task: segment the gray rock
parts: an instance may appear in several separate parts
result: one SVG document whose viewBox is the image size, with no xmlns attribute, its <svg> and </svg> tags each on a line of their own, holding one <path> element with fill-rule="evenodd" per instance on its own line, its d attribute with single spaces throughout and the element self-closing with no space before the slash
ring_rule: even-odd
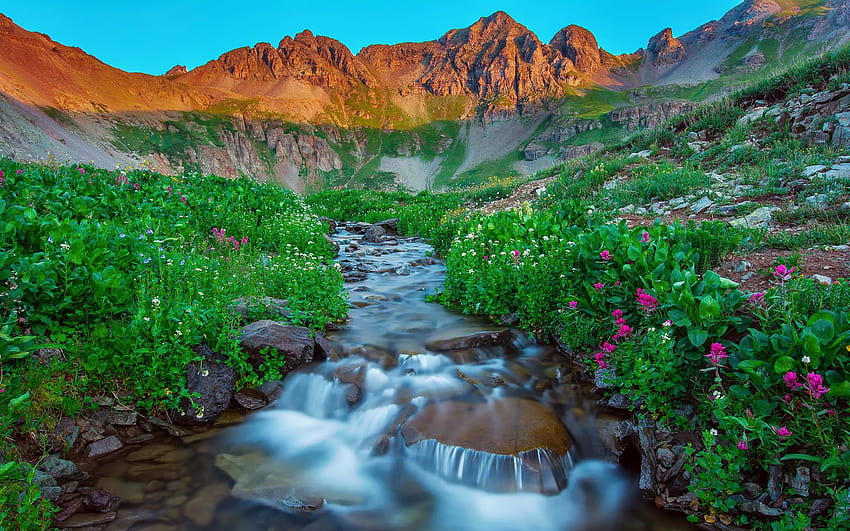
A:
<svg viewBox="0 0 850 531">
<path fill-rule="evenodd" d="M 725 205 L 717 207 L 714 211 L 714 213 L 720 216 L 729 216 L 734 215 L 738 213 L 738 205 Z"/>
<path fill-rule="evenodd" d="M 191 362 L 187 367 L 187 388 L 194 396 L 191 400 L 187 399 L 182 400 L 179 408 L 171 413 L 172 423 L 180 425 L 207 424 L 213 422 L 229 405 L 235 391 L 236 373 L 232 367 L 206 358 L 206 360 Z"/>
<path fill-rule="evenodd" d="M 823 498 L 814 501 L 810 510 L 808 516 L 812 517 L 819 516 L 826 513 L 833 504 L 833 500 L 829 498 Z"/>
<path fill-rule="evenodd" d="M 749 214 L 740 218 L 733 219 L 729 222 L 731 226 L 750 227 L 764 227 L 769 225 L 770 223 L 773 212 L 780 210 L 780 207 L 769 206 L 761 207 Z"/>
<path fill-rule="evenodd" d="M 839 126 L 846 127 L 850 127 L 850 112 L 842 112 L 834 114 Z"/>
<path fill-rule="evenodd" d="M 81 471 L 73 462 L 61 458 L 54 454 L 47 457 L 44 461 L 39 464 L 38 469 L 43 472 L 52 476 L 61 481 L 67 479 L 82 480 L 88 477 L 86 473 Z"/>
<path fill-rule="evenodd" d="M 193 432 L 185 428 L 180 427 L 172 424 L 156 417 L 151 416 L 146 420 L 151 424 L 157 426 L 163 429 L 171 435 L 175 437 L 182 437 L 187 435 L 191 435 Z"/>
<path fill-rule="evenodd" d="M 112 435 L 103 439 L 90 443 L 87 448 L 87 457 L 96 457 L 103 456 L 123 448 L 123 444 L 116 436 Z"/>
<path fill-rule="evenodd" d="M 264 394 L 259 391 L 250 389 L 245 389 L 234 394 L 233 396 L 234 400 L 242 407 L 249 410 L 255 410 L 266 406 L 268 402 Z"/>
<path fill-rule="evenodd" d="M 383 243 L 387 236 L 386 230 L 382 227 L 378 225 L 370 225 L 366 230 L 362 238 L 361 239 L 361 243 L 374 244 L 378 244 Z"/>
<path fill-rule="evenodd" d="M 790 479 L 790 485 L 800 496 L 807 497 L 809 496 L 809 485 L 811 481 L 811 472 L 809 468 L 804 466 L 799 466 L 795 468 L 795 472 Z"/>
<path fill-rule="evenodd" d="M 841 163 L 839 164 L 834 164 L 828 171 L 823 174 L 823 178 L 828 180 L 845 179 L 850 179 L 850 163 Z"/>
<path fill-rule="evenodd" d="M 651 150 L 642 150 L 642 151 L 630 153 L 629 157 L 635 157 L 639 158 L 648 159 L 651 155 L 652 154 Z"/>
<path fill-rule="evenodd" d="M 811 278 L 820 284 L 825 285 L 832 285 L 833 281 L 830 277 L 823 275 L 818 274 L 814 274 Z"/>
<path fill-rule="evenodd" d="M 785 512 L 781 509 L 771 507 L 759 501 L 754 501 L 750 502 L 745 502 L 741 504 L 741 510 L 746 513 L 755 514 L 771 517 L 781 516 Z"/>
<path fill-rule="evenodd" d="M 40 493 L 42 498 L 52 501 L 58 501 L 62 495 L 63 491 L 62 487 L 58 486 L 44 486 L 40 488 Z"/>
<path fill-rule="evenodd" d="M 672 468 L 676 460 L 676 456 L 673 451 L 667 448 L 659 448 L 656 453 L 657 460 L 660 465 L 666 469 Z"/>
<path fill-rule="evenodd" d="M 609 368 L 601 368 L 594 371 L 594 385 L 596 389 L 603 390 L 611 388 L 616 378 L 614 370 Z"/>
<path fill-rule="evenodd" d="M 736 273 L 742 273 L 749 270 L 753 267 L 752 263 L 742 260 L 735 264 L 733 271 Z"/>
<path fill-rule="evenodd" d="M 450 330 L 448 331 L 439 333 L 427 339 L 425 345 L 428 350 L 435 351 L 445 351 L 475 348 L 504 345 L 508 343 L 510 339 L 510 330 L 506 328 L 500 328 L 501 329 L 485 330 L 458 334 Z"/>
<path fill-rule="evenodd" d="M 690 209 L 693 214 L 698 214 L 710 207 L 714 205 L 714 203 L 711 199 L 706 196 L 704 196 L 692 204 L 691 203 Z"/>
<path fill-rule="evenodd" d="M 814 208 L 820 209 L 824 209 L 828 206 L 828 202 L 829 196 L 826 194 L 815 194 L 810 196 L 806 197 L 805 202 L 808 205 Z"/>
<path fill-rule="evenodd" d="M 234 299 L 229 310 L 243 322 L 249 319 L 252 314 L 256 318 L 260 313 L 266 316 L 273 316 L 276 318 L 286 318 L 290 317 L 291 313 L 288 309 L 289 301 L 271 297 L 242 297 Z"/>
<path fill-rule="evenodd" d="M 61 524 L 63 528 L 89 528 L 111 522 L 116 519 L 118 513 L 112 512 L 106 513 L 78 513 L 71 516 L 62 522 Z"/>
<path fill-rule="evenodd" d="M 399 218 L 392 218 L 377 222 L 373 225 L 383 228 L 386 234 L 394 236 L 399 236 L 398 227 Z"/>
<path fill-rule="evenodd" d="M 307 328 L 290 326 L 278 322 L 267 320 L 262 320 L 250 324 L 242 328 L 240 338 L 241 347 L 249 356 L 248 361 L 257 370 L 271 356 L 280 356 L 285 360 L 284 373 L 288 373 L 299 367 L 313 362 L 315 342 Z"/>
<path fill-rule="evenodd" d="M 607 400 L 606 407 L 610 412 L 621 414 L 627 414 L 632 410 L 633 404 L 631 399 L 623 393 L 616 393 Z"/>
<path fill-rule="evenodd" d="M 92 416 L 92 419 L 103 424 L 107 424 L 115 426 L 132 426 L 136 424 L 137 420 L 137 413 L 133 411 L 100 410 Z"/>
</svg>

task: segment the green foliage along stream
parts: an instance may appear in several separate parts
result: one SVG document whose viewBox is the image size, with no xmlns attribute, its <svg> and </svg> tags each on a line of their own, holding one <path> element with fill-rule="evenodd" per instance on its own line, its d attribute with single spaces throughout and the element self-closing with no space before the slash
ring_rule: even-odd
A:
<svg viewBox="0 0 850 531">
<path fill-rule="evenodd" d="M 84 397 L 111 393 L 150 411 L 174 407 L 186 397 L 186 365 L 200 357 L 192 347 L 207 344 L 229 361 L 246 386 L 275 375 L 273 369 L 259 376 L 247 362 L 232 333 L 240 326 L 231 308 L 237 297 L 273 297 L 287 300 L 291 323 L 318 329 L 345 316 L 347 309 L 340 273 L 332 263 L 334 251 L 324 235 L 327 228 L 295 194 L 276 187 L 245 180 L 231 181 L 210 176 L 167 177 L 146 171 L 106 171 L 87 166 L 57 167 L 19 164 L 0 159 L 0 365 L 0 436 L 7 437 L 15 430 L 19 435 L 53 423 L 63 414 L 74 414 L 87 405 Z M 57 356 L 30 357 L 30 353 L 44 345 L 62 349 Z M 14 476 L 14 469 L 1 470 Z"/>
</svg>

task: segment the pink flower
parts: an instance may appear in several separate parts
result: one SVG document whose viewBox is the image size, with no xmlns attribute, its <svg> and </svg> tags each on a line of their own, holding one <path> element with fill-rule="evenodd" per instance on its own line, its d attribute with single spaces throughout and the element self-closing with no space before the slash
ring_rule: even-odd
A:
<svg viewBox="0 0 850 531">
<path fill-rule="evenodd" d="M 823 386 L 823 380 L 822 376 L 816 373 L 808 373 L 806 377 L 809 391 L 813 399 L 818 399 L 831 390 Z"/>
<path fill-rule="evenodd" d="M 785 426 L 778 428 L 774 426 L 772 426 L 773 431 L 779 436 L 782 437 L 787 437 L 791 436 L 793 432 L 792 432 Z"/>
<path fill-rule="evenodd" d="M 793 273 L 798 269 L 795 267 L 789 268 L 781 263 L 780 265 L 776 266 L 772 272 L 775 277 L 784 282 L 792 278 Z"/>
<path fill-rule="evenodd" d="M 606 261 L 611 259 L 612 257 L 609 251 L 607 250 L 602 250 L 604 251 L 600 252 L 600 257 L 601 259 Z"/>
<path fill-rule="evenodd" d="M 594 287 L 596 291 L 600 291 L 606 286 L 602 283 L 594 283 L 593 286 Z"/>
<path fill-rule="evenodd" d="M 633 330 L 629 325 L 622 324 L 618 330 L 613 337 L 615 341 L 621 338 L 626 338 L 630 336 Z"/>
<path fill-rule="evenodd" d="M 621 326 L 627 323 L 625 319 L 621 317 L 622 318 L 618 318 L 614 321 L 617 326 Z"/>
<path fill-rule="evenodd" d="M 140 189 L 140 184 L 138 182 L 134 182 L 136 183 L 133 183 L 133 187 L 135 191 L 139 191 Z"/>
<path fill-rule="evenodd" d="M 20 175 L 24 173 L 23 170 L 24 169 L 18 169 L 16 173 L 16 174 Z"/>
<path fill-rule="evenodd" d="M 743 451 L 747 451 L 749 448 L 746 439 L 741 439 L 736 443 L 737 448 Z"/>
<path fill-rule="evenodd" d="M 606 368 L 607 364 L 604 360 L 605 356 L 607 355 L 603 352 L 598 352 L 594 355 L 594 359 L 597 363 L 599 368 Z"/>
<path fill-rule="evenodd" d="M 513 250 L 512 249 L 511 254 L 516 265 L 517 264 L 518 264 L 520 256 L 520 254 L 521 254 L 519 250 Z"/>
<path fill-rule="evenodd" d="M 648 313 L 656 309 L 658 305 L 658 300 L 642 289 L 638 288 L 636 292 L 636 300 Z"/>
<path fill-rule="evenodd" d="M 246 236 L 240 240 L 240 243 L 244 245 L 245 244 L 248 242 L 248 237 Z"/>
<path fill-rule="evenodd" d="M 803 386 L 797 380 L 798 377 L 796 373 L 792 371 L 788 371 L 783 377 L 783 381 L 785 382 L 787 387 L 793 390 L 795 390 Z"/>
<path fill-rule="evenodd" d="M 488 260 L 489 260 L 489 256 L 488 255 L 484 255 L 483 258 L 485 261 Z"/>
<path fill-rule="evenodd" d="M 77 169 L 80 175 L 81 175 L 85 174 L 85 169 L 81 167 L 77 168 Z"/>
<path fill-rule="evenodd" d="M 578 305 L 578 302 L 574 300 L 572 300 L 568 302 L 568 307 L 571 309 L 576 309 Z"/>
<path fill-rule="evenodd" d="M 650 236 L 648 232 L 646 231 L 644 231 L 640 239 L 640 242 L 645 243 L 649 242 L 650 240 Z"/>
<path fill-rule="evenodd" d="M 714 365 L 719 365 L 723 358 L 728 358 L 725 347 L 721 344 L 716 342 L 711 344 L 710 349 L 708 354 L 704 356 L 710 359 L 710 362 Z"/>
<path fill-rule="evenodd" d="M 783 396 L 783 398 L 786 403 L 790 404 L 792 400 L 792 399 L 791 395 L 787 394 Z"/>
<path fill-rule="evenodd" d="M 609 353 L 613 353 L 616 349 L 616 345 L 614 345 L 608 342 L 604 342 L 600 347 L 600 350 Z"/>
<path fill-rule="evenodd" d="M 751 294 L 748 299 L 749 303 L 756 305 L 756 304 L 760 304 L 763 302 L 764 298 L 764 293 L 762 292 L 757 292 Z"/>
<path fill-rule="evenodd" d="M 673 323 L 669 318 L 662 323 L 663 328 L 664 327 L 670 327 L 674 324 Z"/>
<path fill-rule="evenodd" d="M 622 317 L 623 315 L 623 311 L 619 309 L 616 309 L 612 311 L 611 314 L 615 319 L 618 319 Z"/>
<path fill-rule="evenodd" d="M 185 195 L 181 195 L 180 199 L 183 203 L 188 205 L 188 201 Z"/>
<path fill-rule="evenodd" d="M 166 189 L 169 194 L 173 193 L 172 192 L 172 188 L 173 187 L 169 186 L 168 185 Z"/>
</svg>

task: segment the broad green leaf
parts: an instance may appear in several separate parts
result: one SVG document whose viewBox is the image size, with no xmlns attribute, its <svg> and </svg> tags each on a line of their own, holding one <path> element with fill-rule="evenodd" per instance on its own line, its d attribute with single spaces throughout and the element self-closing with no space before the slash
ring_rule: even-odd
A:
<svg viewBox="0 0 850 531">
<path fill-rule="evenodd" d="M 819 339 L 821 343 L 828 343 L 835 337 L 835 327 L 833 323 L 826 319 L 818 319 L 809 325 L 809 330 Z"/>
<path fill-rule="evenodd" d="M 788 356 L 780 356 L 774 363 L 774 371 L 778 374 L 784 374 L 794 369 L 796 363 L 794 359 Z"/>
<path fill-rule="evenodd" d="M 700 318 L 704 320 L 716 318 L 720 316 L 720 306 L 717 300 L 712 295 L 705 295 L 700 298 L 699 311 Z"/>
<path fill-rule="evenodd" d="M 688 331 L 688 338 L 693 346 L 698 347 L 702 346 L 708 338 L 708 333 L 702 329 L 696 328 Z"/>
</svg>

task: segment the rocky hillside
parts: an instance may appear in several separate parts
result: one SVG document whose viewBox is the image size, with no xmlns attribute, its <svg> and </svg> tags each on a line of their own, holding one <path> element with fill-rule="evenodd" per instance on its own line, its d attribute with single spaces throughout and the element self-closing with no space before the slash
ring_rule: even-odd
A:
<svg viewBox="0 0 850 531">
<path fill-rule="evenodd" d="M 654 125 L 749 79 L 758 72 L 824 46 L 841 44 L 850 38 L 850 9 L 846 0 L 747 0 L 721 18 L 676 38 L 668 28 L 650 39 L 645 49 L 619 56 L 604 51 L 587 29 L 569 24 L 546 43 L 502 11 L 429 42 L 369 46 L 356 55 L 340 42 L 306 31 L 280 41 L 276 47 L 267 43 L 233 50 L 191 71 L 177 65 L 162 77 L 128 73 L 108 66 L 79 49 L 62 46 L 45 35 L 29 32 L 0 16 L 0 154 L 22 159 L 51 158 L 93 161 L 102 166 L 147 162 L 162 172 L 199 171 L 231 176 L 246 175 L 279 182 L 297 191 L 335 186 L 403 187 L 418 190 L 485 178 L 495 172 L 528 174 L 594 148 L 629 131 Z"/>
</svg>

